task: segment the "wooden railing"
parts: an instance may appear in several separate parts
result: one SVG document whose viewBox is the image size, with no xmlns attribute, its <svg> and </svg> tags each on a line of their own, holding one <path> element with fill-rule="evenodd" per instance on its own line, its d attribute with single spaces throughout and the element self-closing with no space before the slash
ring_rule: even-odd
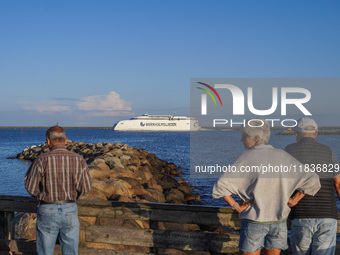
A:
<svg viewBox="0 0 340 255">
<path fill-rule="evenodd" d="M 240 222 L 237 215 L 229 208 L 225 208 L 189 205 L 125 202 L 78 200 L 78 214 L 80 219 L 85 218 L 89 222 L 83 229 L 84 238 L 80 241 L 79 254 L 109 254 L 134 255 L 161 254 L 163 249 L 174 249 L 184 251 L 206 251 L 215 254 L 220 253 L 224 254 L 237 252 L 239 235 L 223 231 L 216 231 L 215 226 L 219 226 L 220 230 L 224 227 L 240 228 Z M 38 203 L 35 199 L 28 197 L 0 196 L 0 221 L 2 240 L 16 254 L 35 254 L 35 241 L 15 240 L 14 216 L 16 212 L 36 213 Z M 146 224 L 135 224 L 139 227 L 115 226 L 111 224 L 105 224 L 110 221 L 133 220 L 138 223 L 142 222 Z M 184 227 L 180 228 L 172 227 L 163 228 L 165 223 L 171 223 L 177 226 L 191 226 L 189 224 L 195 224 L 196 228 L 189 230 Z M 60 247 L 56 246 L 55 254 L 61 254 Z M 144 247 L 142 252 L 131 248 L 133 247 Z M 126 249 L 122 250 L 108 248 L 111 246 Z"/>
</svg>

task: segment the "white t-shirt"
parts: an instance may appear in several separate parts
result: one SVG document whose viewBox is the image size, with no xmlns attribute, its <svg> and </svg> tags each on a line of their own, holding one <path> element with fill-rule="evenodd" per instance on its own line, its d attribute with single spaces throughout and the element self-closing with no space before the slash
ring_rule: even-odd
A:
<svg viewBox="0 0 340 255">
<path fill-rule="evenodd" d="M 233 164 L 237 168 L 237 173 L 224 173 L 213 187 L 213 197 L 218 198 L 234 194 L 240 197 L 243 201 L 252 203 L 249 207 L 239 214 L 239 218 L 260 222 L 273 222 L 285 220 L 289 216 L 290 208 L 287 204 L 289 199 L 296 189 L 302 193 L 314 196 L 321 187 L 317 174 L 309 172 L 304 172 L 302 164 L 293 157 L 281 149 L 276 149 L 269 145 L 260 144 L 242 153 Z"/>
</svg>

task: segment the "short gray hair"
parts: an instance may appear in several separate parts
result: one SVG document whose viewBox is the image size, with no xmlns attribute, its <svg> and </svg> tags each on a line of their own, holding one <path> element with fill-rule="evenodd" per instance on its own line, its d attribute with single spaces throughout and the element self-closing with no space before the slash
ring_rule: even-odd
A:
<svg viewBox="0 0 340 255">
<path fill-rule="evenodd" d="M 251 119 L 246 121 L 244 125 L 240 128 L 241 133 L 251 137 L 259 136 L 259 143 L 262 144 L 268 144 L 270 137 L 270 127 L 268 121 L 262 118 L 257 118 L 259 119 Z"/>
<path fill-rule="evenodd" d="M 46 133 L 46 137 L 52 142 L 59 141 L 57 142 L 62 142 L 66 141 L 66 135 L 65 131 L 62 127 L 58 126 L 53 126 L 49 128 Z"/>
</svg>

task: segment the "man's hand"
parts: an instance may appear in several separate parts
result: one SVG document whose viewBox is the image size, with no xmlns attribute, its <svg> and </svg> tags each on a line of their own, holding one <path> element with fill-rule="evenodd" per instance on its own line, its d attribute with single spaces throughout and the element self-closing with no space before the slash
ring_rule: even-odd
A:
<svg viewBox="0 0 340 255">
<path fill-rule="evenodd" d="M 293 197 L 289 198 L 288 202 L 288 206 L 291 207 L 293 207 L 306 195 L 304 194 L 299 191 L 297 191 L 294 195 Z"/>
<path fill-rule="evenodd" d="M 340 175 L 336 175 L 338 176 L 335 176 L 334 180 L 334 184 L 336 191 L 337 194 L 339 199 L 340 199 Z"/>
<path fill-rule="evenodd" d="M 297 204 L 296 200 L 292 199 L 294 198 L 289 198 L 288 202 L 288 206 L 291 207 L 295 206 Z"/>
<path fill-rule="evenodd" d="M 250 206 L 251 204 L 250 202 L 246 203 L 243 201 L 242 201 L 240 205 L 236 208 L 235 207 L 235 211 L 237 211 L 239 213 L 243 212 L 246 208 Z"/>
<path fill-rule="evenodd" d="M 237 211 L 239 213 L 244 211 L 247 207 L 251 205 L 251 203 L 250 202 L 246 203 L 243 201 L 239 204 L 231 197 L 233 196 L 226 196 L 222 198 L 231 206 L 233 210 Z"/>
</svg>

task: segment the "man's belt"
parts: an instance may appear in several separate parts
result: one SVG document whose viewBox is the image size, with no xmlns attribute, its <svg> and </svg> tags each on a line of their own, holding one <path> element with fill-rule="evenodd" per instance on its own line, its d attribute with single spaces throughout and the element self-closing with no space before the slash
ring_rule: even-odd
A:
<svg viewBox="0 0 340 255">
<path fill-rule="evenodd" d="M 73 200 L 61 200 L 57 201 L 51 202 L 40 201 L 40 204 L 61 204 L 72 203 L 76 202 Z"/>
</svg>

